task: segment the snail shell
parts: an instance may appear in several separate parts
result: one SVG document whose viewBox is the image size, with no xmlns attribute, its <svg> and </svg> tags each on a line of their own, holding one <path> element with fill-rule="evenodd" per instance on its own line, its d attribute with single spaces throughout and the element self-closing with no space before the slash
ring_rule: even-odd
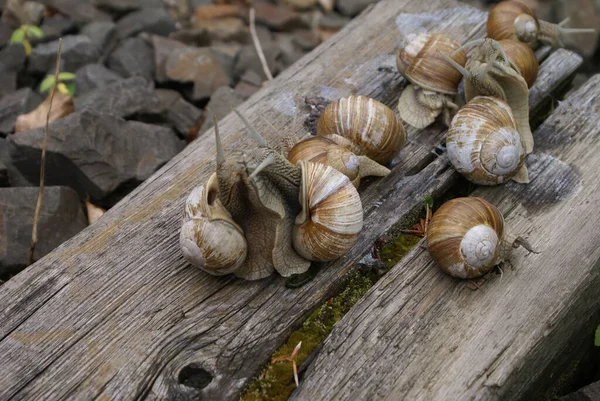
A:
<svg viewBox="0 0 600 401">
<path fill-rule="evenodd" d="M 480 96 L 473 99 L 459 110 L 453 119 L 447 135 L 446 145 L 449 159 L 456 170 L 472 182 L 482 185 L 495 185 L 511 179 L 520 183 L 529 183 L 527 169 L 524 162 L 525 152 L 515 119 L 510 108 L 505 102 L 493 97 Z"/>
<path fill-rule="evenodd" d="M 385 105 L 371 98 L 363 96 L 349 96 L 332 102 L 327 106 L 317 121 L 317 136 L 321 136 L 329 139 L 358 155 L 364 155 L 380 164 L 386 164 L 394 158 L 407 141 L 407 136 L 403 126 L 391 109 Z"/>
<path fill-rule="evenodd" d="M 221 203 L 218 197 L 218 185 L 216 179 L 216 174 L 213 174 L 205 186 L 200 186 L 194 189 L 187 198 L 185 206 L 185 219 L 180 232 L 180 245 L 184 258 L 191 264 L 213 275 L 222 275 L 232 273 L 241 266 L 247 256 L 247 245 L 242 229 L 233 220 L 230 214 Z"/>
<path fill-rule="evenodd" d="M 430 254 L 438 266 L 447 273 L 455 277 L 466 279 L 476 278 L 485 274 L 498 264 L 509 256 L 512 245 L 506 238 L 503 216 L 497 208 L 482 198 L 472 197 L 465 197 L 451 200 L 443 204 L 434 214 L 428 226 L 427 233 L 427 246 Z"/>
<path fill-rule="evenodd" d="M 311 137 L 296 144 L 288 153 L 288 159 L 292 164 L 296 165 L 299 160 L 302 160 L 325 164 L 334 168 L 348 177 L 357 189 L 360 184 L 361 177 L 372 176 L 384 176 L 390 173 L 390 170 L 365 156 L 358 156 L 345 148 L 328 139 L 321 137 Z"/>
<path fill-rule="evenodd" d="M 504 50 L 507 56 L 517 68 L 519 73 L 523 76 L 529 88 L 531 87 L 537 78 L 539 69 L 539 63 L 532 49 L 522 42 L 509 39 L 503 39 L 498 41 Z"/>
<path fill-rule="evenodd" d="M 302 182 L 299 198 L 302 210 L 296 218 L 293 233 L 293 241 L 294 249 L 304 258 L 315 261 L 330 261 L 340 257 L 350 249 L 356 242 L 363 225 L 363 210 L 359 194 L 347 177 L 333 168 L 327 165 L 300 160 L 298 164 L 302 171 Z"/>
</svg>

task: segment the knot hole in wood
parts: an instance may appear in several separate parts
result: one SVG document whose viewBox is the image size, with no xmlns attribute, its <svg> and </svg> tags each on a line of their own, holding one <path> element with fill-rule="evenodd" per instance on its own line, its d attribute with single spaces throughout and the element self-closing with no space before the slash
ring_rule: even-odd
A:
<svg viewBox="0 0 600 401">
<path fill-rule="evenodd" d="M 197 389 L 202 389 L 206 387 L 210 384 L 213 379 L 213 375 L 205 369 L 201 367 L 199 363 L 191 363 L 182 368 L 178 376 L 178 382 L 183 385 L 189 387 Z"/>
</svg>

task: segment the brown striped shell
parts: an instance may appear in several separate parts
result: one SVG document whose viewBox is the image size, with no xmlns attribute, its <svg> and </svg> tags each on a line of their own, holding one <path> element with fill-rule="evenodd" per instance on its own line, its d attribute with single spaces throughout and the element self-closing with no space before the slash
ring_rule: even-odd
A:
<svg viewBox="0 0 600 401">
<path fill-rule="evenodd" d="M 502 183 L 510 179 L 520 182 L 529 182 L 525 162 L 525 153 L 515 120 L 510 108 L 506 103 L 496 98 L 480 96 L 473 99 L 459 110 L 453 119 L 447 135 L 446 144 L 449 159 L 456 170 L 472 182 L 482 185 L 493 185 Z"/>
<path fill-rule="evenodd" d="M 489 11 L 487 25 L 487 31 L 488 37 L 498 40 L 505 39 L 520 40 L 531 46 L 535 44 L 537 38 L 526 35 L 531 32 L 531 28 L 530 24 L 537 26 L 538 22 L 533 11 L 524 4 L 517 1 L 507 0 L 498 3 Z M 528 22 L 524 24 L 525 20 L 521 18 L 520 28 L 521 26 L 521 38 L 518 37 L 515 27 L 515 20 L 522 15 L 527 15 L 534 18 L 525 18 Z"/>
<path fill-rule="evenodd" d="M 539 68 L 539 63 L 533 50 L 528 46 L 522 42 L 510 39 L 503 39 L 498 41 L 504 50 L 507 56 L 514 64 L 527 83 L 527 84 L 530 89 L 537 77 Z"/>
<path fill-rule="evenodd" d="M 185 217 L 180 233 L 180 248 L 185 259 L 191 264 L 213 275 L 223 275 L 233 272 L 239 268 L 246 258 L 247 252 L 247 244 L 242 229 L 235 223 L 230 215 L 218 198 L 218 188 L 216 174 L 212 174 L 206 186 L 200 186 L 194 189 L 187 198 L 185 206 Z"/>
<path fill-rule="evenodd" d="M 431 36 L 431 33 L 421 33 L 417 34 L 412 34 L 408 35 L 407 39 L 406 44 L 403 48 L 398 51 L 396 58 L 396 63 L 398 70 L 401 75 L 405 76 L 405 71 L 413 62 L 418 53 L 420 52 Z"/>
<path fill-rule="evenodd" d="M 476 278 L 485 274 L 502 261 L 508 257 L 512 245 L 506 239 L 503 216 L 495 206 L 481 198 L 475 197 L 465 197 L 453 199 L 443 204 L 434 214 L 428 226 L 427 233 L 427 247 L 430 254 L 438 266 L 447 273 L 455 277 L 466 279 Z"/>
<path fill-rule="evenodd" d="M 348 149 L 357 155 L 364 155 L 380 164 L 386 164 L 394 158 L 407 141 L 407 137 L 404 127 L 393 111 L 385 105 L 371 98 L 363 96 L 349 96 L 332 102 L 326 107 L 317 122 L 317 135 L 327 138 Z"/>
<path fill-rule="evenodd" d="M 302 210 L 296 218 L 293 233 L 293 244 L 296 252 L 307 259 L 315 261 L 330 261 L 340 257 L 350 249 L 356 242 L 363 225 L 363 210 L 359 194 L 347 177 L 330 166 L 301 160 L 298 164 L 302 171 L 302 182 L 299 198 Z"/>
<path fill-rule="evenodd" d="M 438 53 L 441 52 L 449 55 L 460 47 L 459 43 L 443 33 L 430 33 L 421 48 L 413 59 L 411 64 L 406 67 L 403 75 L 412 83 L 422 88 L 444 94 L 454 95 L 457 94 L 459 84 L 462 78 L 461 74 L 447 62 L 443 56 Z M 466 55 L 464 51 L 461 51 L 452 57 L 459 65 L 464 66 L 466 62 Z M 423 36 L 418 36 L 414 39 L 423 42 Z"/>
<path fill-rule="evenodd" d="M 291 148 L 288 154 L 288 159 L 292 164 L 296 165 L 298 161 L 303 160 L 329 165 L 345 175 L 349 178 L 355 187 L 359 187 L 361 177 L 372 176 L 384 176 L 390 173 L 390 170 L 365 156 L 358 156 L 345 148 L 328 139 L 321 137 L 312 137 L 298 143 Z"/>
</svg>

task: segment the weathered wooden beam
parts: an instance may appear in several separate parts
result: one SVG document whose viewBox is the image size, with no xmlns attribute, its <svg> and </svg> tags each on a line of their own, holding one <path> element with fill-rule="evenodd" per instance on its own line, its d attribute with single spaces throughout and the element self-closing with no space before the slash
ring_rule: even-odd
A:
<svg viewBox="0 0 600 401">
<path fill-rule="evenodd" d="M 401 152 L 398 164 L 387 178 L 369 183 L 360 190 L 365 210 L 365 227 L 358 245 L 342 259 L 325 266 L 313 281 L 296 291 L 285 287 L 283 278 L 275 276 L 254 283 L 229 277 L 212 277 L 184 263 L 178 244 L 183 202 L 193 186 L 203 183 L 214 169 L 214 132 L 210 130 L 86 230 L 0 287 L 0 399 L 187 399 L 234 400 L 249 379 L 267 362 L 271 353 L 308 314 L 339 287 L 358 260 L 369 252 L 374 241 L 420 204 L 424 195 L 442 193 L 455 183 L 459 176 L 432 152 L 445 132 L 438 124 L 424 131 L 409 130 L 411 143 Z M 485 13 L 450 0 L 422 1 L 384 0 L 348 25 L 343 31 L 316 49 L 252 97 L 240 109 L 273 143 L 278 139 L 257 116 L 268 118 L 277 128 L 287 129 L 307 96 L 322 96 L 332 99 L 353 93 L 370 96 L 394 106 L 405 83 L 394 70 L 394 50 L 408 33 L 441 29 L 461 41 L 484 35 Z M 239 121 L 231 114 L 221 121 L 225 149 L 236 149 L 253 146 Z M 571 73 L 563 69 L 548 79 L 563 83 Z M 193 386 L 181 384 L 190 375 L 198 381 Z M 581 63 L 571 52 L 560 56 Z"/>
<path fill-rule="evenodd" d="M 541 254 L 529 254 L 521 249 L 514 251 L 512 261 L 515 270 L 506 269 L 502 275 L 491 274 L 479 291 L 468 290 L 463 281 L 448 276 L 435 266 L 426 250 L 416 247 L 382 279 L 369 292 L 334 328 L 291 400 L 535 400 L 537 391 L 550 380 L 549 371 L 555 372 L 575 355 L 563 352 L 584 340 L 592 346 L 594 327 L 600 314 L 600 229 L 600 218 L 594 206 L 600 204 L 598 120 L 600 113 L 600 75 L 596 75 L 567 99 L 535 133 L 536 149 L 529 159 L 531 183 L 482 188 L 476 190 L 473 196 L 482 196 L 500 208 L 511 231 L 528 237 Z"/>
</svg>

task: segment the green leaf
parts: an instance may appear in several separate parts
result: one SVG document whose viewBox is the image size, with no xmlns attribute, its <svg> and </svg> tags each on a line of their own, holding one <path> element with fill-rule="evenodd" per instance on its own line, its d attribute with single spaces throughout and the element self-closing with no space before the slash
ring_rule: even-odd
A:
<svg viewBox="0 0 600 401">
<path fill-rule="evenodd" d="M 424 203 L 430 207 L 430 209 L 433 209 L 433 202 L 434 204 L 433 197 L 431 196 L 425 196 L 424 201 Z"/>
<path fill-rule="evenodd" d="M 68 92 L 69 96 L 74 96 L 76 89 L 76 84 L 73 82 L 67 84 L 66 85 Z"/>
<path fill-rule="evenodd" d="M 40 85 L 40 92 L 42 93 L 46 92 L 53 86 L 54 82 L 54 76 L 52 75 L 47 75 L 44 79 Z"/>
<path fill-rule="evenodd" d="M 61 93 L 66 94 L 64 95 L 68 94 L 68 89 L 64 83 L 58 83 L 57 86 L 57 90 Z"/>
<path fill-rule="evenodd" d="M 29 25 L 28 28 L 28 33 L 37 38 L 42 38 L 45 36 L 43 31 L 38 27 L 37 26 Z"/>
<path fill-rule="evenodd" d="M 595 346 L 596 346 L 600 347 L 600 325 L 599 325 L 596 330 L 595 335 Z"/>
<path fill-rule="evenodd" d="M 62 72 L 58 74 L 58 77 L 59 81 L 66 81 L 75 79 L 75 77 L 76 77 L 74 73 L 66 72 Z"/>
<path fill-rule="evenodd" d="M 24 41 L 25 37 L 25 32 L 23 29 L 19 28 L 20 29 L 16 29 L 12 34 L 10 39 L 10 43 L 21 43 Z"/>
<path fill-rule="evenodd" d="M 32 48 L 31 43 L 27 40 L 25 39 L 22 43 L 25 49 L 25 52 L 28 57 L 32 52 Z"/>
</svg>

